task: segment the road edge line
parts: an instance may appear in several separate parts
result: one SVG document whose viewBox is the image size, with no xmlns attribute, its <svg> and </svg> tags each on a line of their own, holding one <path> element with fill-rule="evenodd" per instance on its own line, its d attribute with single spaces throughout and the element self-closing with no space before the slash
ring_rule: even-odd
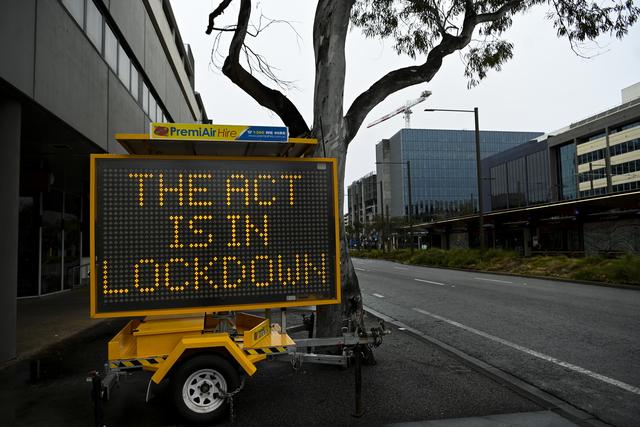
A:
<svg viewBox="0 0 640 427">
<path fill-rule="evenodd" d="M 459 359 L 476 371 L 490 378 L 520 395 L 531 400 L 543 408 L 554 412 L 581 426 L 594 426 L 601 427 L 609 425 L 585 411 L 574 406 L 567 402 L 520 379 L 447 344 L 395 319 L 368 307 L 363 305 L 364 312 L 404 330 L 419 340 L 435 346 L 446 353 Z"/>
</svg>

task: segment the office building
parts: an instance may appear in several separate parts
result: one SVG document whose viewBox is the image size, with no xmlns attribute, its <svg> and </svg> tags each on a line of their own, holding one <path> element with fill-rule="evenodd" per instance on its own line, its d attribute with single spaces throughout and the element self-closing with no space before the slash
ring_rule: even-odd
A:
<svg viewBox="0 0 640 427">
<path fill-rule="evenodd" d="M 381 141 L 376 147 L 376 156 L 378 183 L 378 209 L 390 217 L 407 217 L 409 212 L 409 199 L 411 198 L 412 218 L 417 221 L 424 221 L 476 212 L 478 208 L 477 176 L 475 142 L 475 132 L 462 130 L 414 129 L 402 129 L 392 137 Z M 480 136 L 481 159 L 524 143 L 540 136 L 539 132 L 481 131 Z"/>
<path fill-rule="evenodd" d="M 4 0 L 0 5 L 0 131 L 3 137 L 3 155 L 0 159 L 2 218 L 0 222 L 2 241 L 0 304 L 0 362 L 15 356 L 16 297 L 37 297 L 65 291 L 78 285 L 86 274 L 89 250 L 89 153 L 125 153 L 113 137 L 117 133 L 147 133 L 151 122 L 204 122 L 208 120 L 201 98 L 194 88 L 194 61 L 190 48 L 183 43 L 168 0 Z"/>
<path fill-rule="evenodd" d="M 375 226 L 376 219 L 379 214 L 377 206 L 377 185 L 376 174 L 372 172 L 353 182 L 349 185 L 347 190 L 348 212 L 348 227 L 347 227 L 349 246 L 355 248 L 373 248 L 378 246 L 379 242 L 379 238 L 378 231 Z"/>
<path fill-rule="evenodd" d="M 554 177 L 557 181 L 559 191 L 558 199 L 567 200 L 640 189 L 640 91 L 637 84 L 621 90 L 623 103 L 613 108 L 572 124 L 567 128 L 553 134 L 548 140 L 551 163 L 556 165 Z"/>
<path fill-rule="evenodd" d="M 378 213 L 377 202 L 377 185 L 376 174 L 372 172 L 353 182 L 347 189 L 348 204 L 349 224 L 353 225 L 356 223 L 365 224 L 373 222 Z"/>
<path fill-rule="evenodd" d="M 483 178 L 484 211 L 514 208 L 551 201 L 552 195 L 550 190 L 549 157 L 546 135 L 525 143 L 482 160 Z"/>
<path fill-rule="evenodd" d="M 526 255 L 537 253 L 559 253 L 573 255 L 640 253 L 640 121 L 640 85 L 636 84 L 622 90 L 621 104 L 526 143 L 484 159 L 482 163 L 483 179 L 484 223 L 483 233 L 488 246 L 515 250 Z M 443 248 L 476 246 L 478 234 L 478 215 L 462 215 L 455 218 L 429 221 L 418 225 L 419 229 L 430 234 L 431 241 Z"/>
</svg>

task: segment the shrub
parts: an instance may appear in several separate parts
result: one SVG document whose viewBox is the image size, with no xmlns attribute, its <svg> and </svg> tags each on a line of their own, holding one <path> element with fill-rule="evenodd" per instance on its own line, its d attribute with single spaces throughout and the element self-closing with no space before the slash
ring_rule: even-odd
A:
<svg viewBox="0 0 640 427">
<path fill-rule="evenodd" d="M 434 248 L 427 250 L 416 250 L 412 252 L 408 249 L 403 249 L 386 252 L 378 250 L 354 250 L 350 251 L 351 256 L 355 257 L 381 259 L 422 266 L 453 268 L 512 273 L 528 276 L 554 277 L 588 281 L 640 285 L 640 256 L 628 255 L 615 259 L 593 256 L 582 258 L 569 258 L 565 256 L 538 256 L 525 258 L 512 251 L 493 249 L 487 250 L 483 253 L 475 249 L 459 249 L 443 250 Z"/>
</svg>

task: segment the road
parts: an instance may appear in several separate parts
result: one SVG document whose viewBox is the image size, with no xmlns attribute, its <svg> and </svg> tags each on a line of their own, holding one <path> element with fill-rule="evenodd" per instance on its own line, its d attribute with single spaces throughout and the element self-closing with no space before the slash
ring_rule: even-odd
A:
<svg viewBox="0 0 640 427">
<path fill-rule="evenodd" d="M 606 423 L 623 426 L 638 425 L 640 418 L 640 291 L 517 277 L 411 266 L 376 260 L 353 259 L 362 291 L 365 305 L 515 376 L 594 415 Z"/>
</svg>

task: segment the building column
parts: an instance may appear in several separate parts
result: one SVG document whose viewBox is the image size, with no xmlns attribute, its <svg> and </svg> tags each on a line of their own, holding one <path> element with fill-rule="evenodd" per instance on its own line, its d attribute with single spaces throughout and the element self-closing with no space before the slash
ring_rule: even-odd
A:
<svg viewBox="0 0 640 427">
<path fill-rule="evenodd" d="M 609 142 L 610 134 L 610 128 L 606 126 L 605 133 L 606 131 L 605 163 L 605 174 L 607 182 L 607 193 L 609 194 L 613 192 L 612 183 L 611 159 L 610 152 L 610 140 Z"/>
<path fill-rule="evenodd" d="M 0 343 L 0 363 L 16 357 L 16 306 L 17 286 L 19 199 L 21 124 L 21 104 L 17 101 L 0 97 L 0 137 L 2 152 L 0 159 L 0 203 L 2 207 L 0 211 L 0 266 Z"/>
<path fill-rule="evenodd" d="M 531 230 L 529 225 L 526 225 L 523 229 L 523 255 L 526 257 L 530 257 L 532 254 Z"/>
</svg>

